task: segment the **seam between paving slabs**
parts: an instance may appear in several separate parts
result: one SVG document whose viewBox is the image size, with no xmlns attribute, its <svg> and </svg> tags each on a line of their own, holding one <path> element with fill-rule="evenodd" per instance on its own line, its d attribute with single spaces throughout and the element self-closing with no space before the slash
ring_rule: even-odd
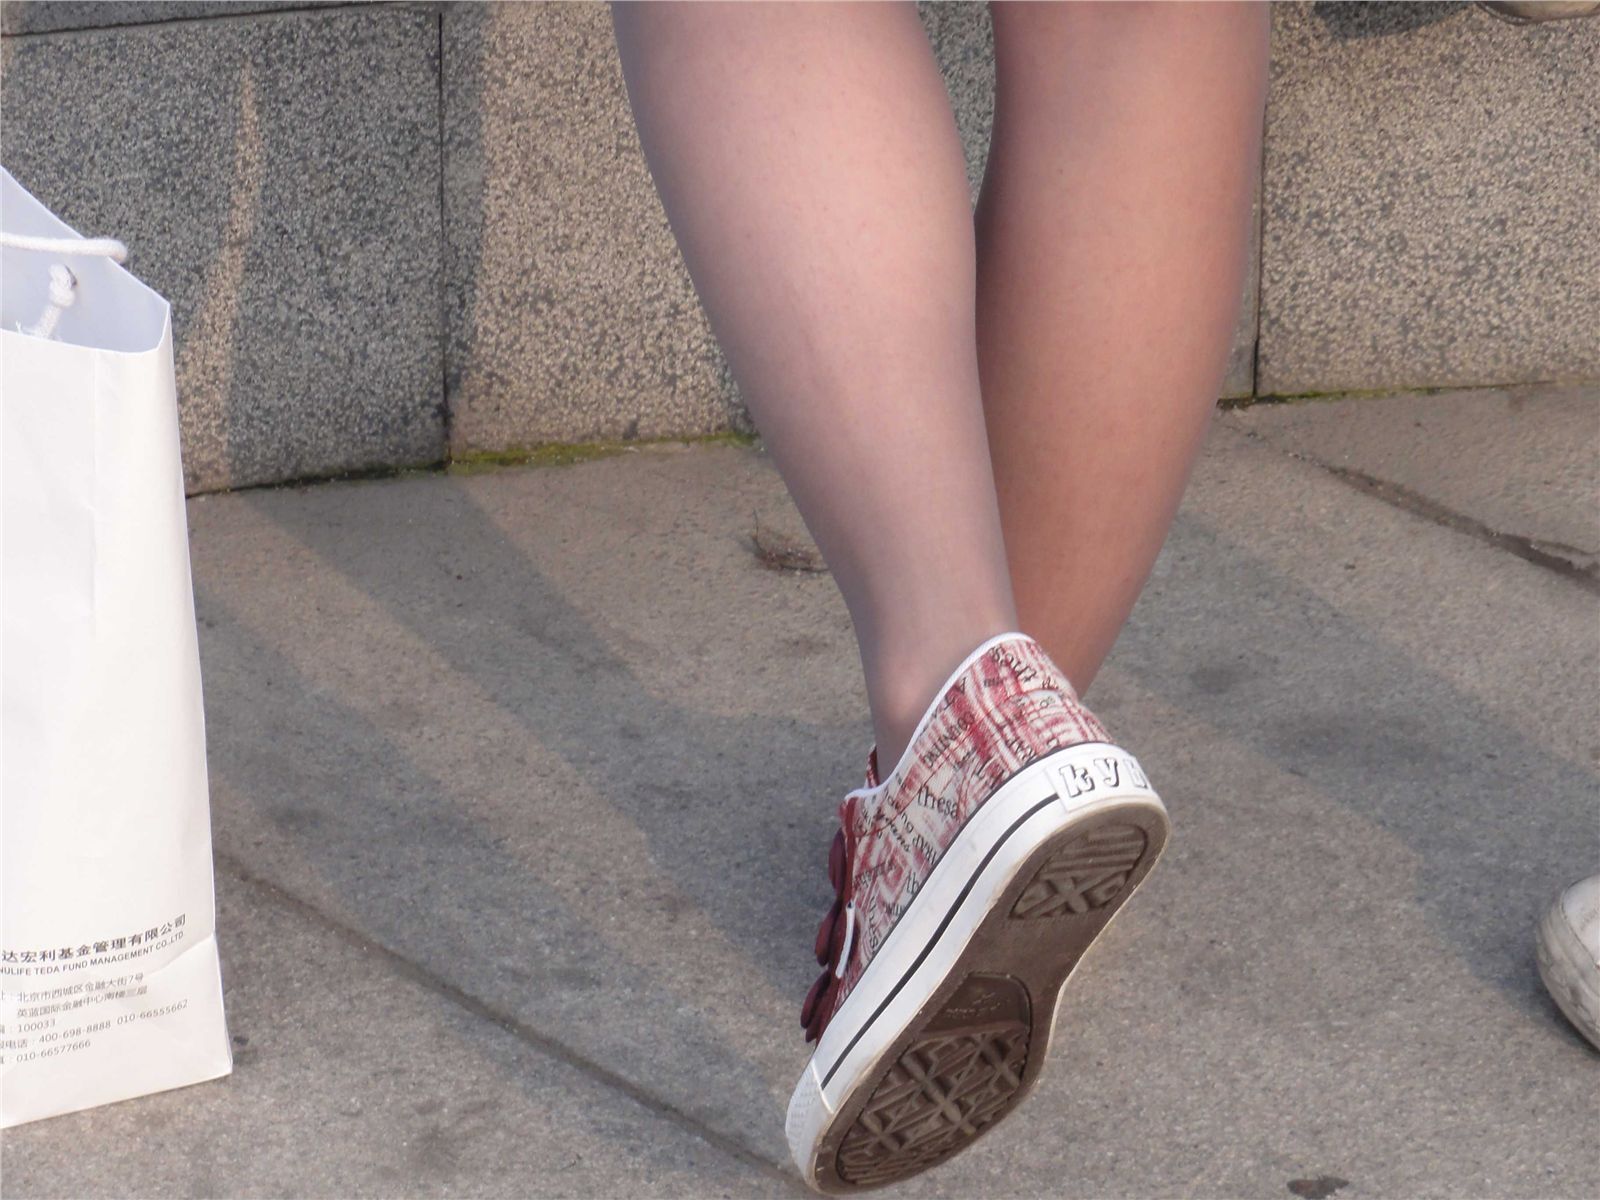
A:
<svg viewBox="0 0 1600 1200">
<path fill-rule="evenodd" d="M 1263 114 L 1263 126 L 1258 150 L 1257 173 L 1254 201 L 1256 208 L 1254 260 L 1255 284 L 1253 291 L 1254 324 L 1250 363 L 1249 400 L 1253 402 L 1258 399 L 1261 388 L 1261 350 L 1264 319 L 1263 291 L 1265 280 L 1264 264 L 1268 215 L 1267 200 L 1267 165 L 1268 147 Z M 1270 43 L 1267 55 L 1270 61 Z"/>
<path fill-rule="evenodd" d="M 439 390 L 437 401 L 440 421 L 441 449 L 444 459 L 449 460 L 454 417 L 449 392 L 450 357 L 450 312 L 449 295 L 451 262 L 450 235 L 447 207 L 446 173 L 449 167 L 447 149 L 446 50 L 444 24 L 446 14 L 442 6 L 435 14 L 437 151 L 438 155 L 436 214 L 438 225 L 437 334 Z"/>
<path fill-rule="evenodd" d="M 444 999 L 473 1016 L 497 1026 L 531 1048 L 586 1075 L 711 1146 L 787 1186 L 794 1196 L 810 1195 L 790 1173 L 777 1164 L 609 1068 L 448 981 L 274 883 L 250 871 L 230 855 L 216 851 L 214 860 L 234 879 L 267 895 L 277 904 L 311 920 L 370 957 L 380 959 L 407 980 Z"/>
<path fill-rule="evenodd" d="M 1254 430 L 1238 429 L 1252 443 L 1317 468 L 1349 487 L 1433 524 L 1469 536 L 1482 543 L 1540 567 L 1592 593 L 1600 594 L 1600 564 L 1584 566 L 1559 553 L 1563 551 L 1586 558 L 1591 554 L 1575 547 L 1497 530 L 1486 523 L 1460 513 L 1409 488 L 1356 469 L 1329 463 L 1303 452 L 1275 446 Z"/>
</svg>

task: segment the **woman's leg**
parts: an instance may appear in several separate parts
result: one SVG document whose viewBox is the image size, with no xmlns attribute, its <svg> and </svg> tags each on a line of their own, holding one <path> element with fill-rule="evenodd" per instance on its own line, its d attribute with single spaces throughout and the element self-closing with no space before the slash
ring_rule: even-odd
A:
<svg viewBox="0 0 1600 1200">
<path fill-rule="evenodd" d="M 993 139 L 977 214 L 979 358 L 990 442 L 1020 626 L 1039 640 L 1081 693 L 1092 681 L 1130 611 L 1166 535 L 1213 412 L 1226 365 L 1244 280 L 1266 79 L 1268 13 L 1266 4 L 992 4 L 998 84 Z"/>
<path fill-rule="evenodd" d="M 954 115 L 923 29 L 910 4 L 617 4 L 611 9 L 628 91 L 649 166 L 701 300 L 749 408 L 847 603 L 859 640 L 882 765 L 891 767 L 940 683 L 978 643 L 1016 624 L 985 431 L 974 337 L 975 255 L 969 189 Z"/>
</svg>

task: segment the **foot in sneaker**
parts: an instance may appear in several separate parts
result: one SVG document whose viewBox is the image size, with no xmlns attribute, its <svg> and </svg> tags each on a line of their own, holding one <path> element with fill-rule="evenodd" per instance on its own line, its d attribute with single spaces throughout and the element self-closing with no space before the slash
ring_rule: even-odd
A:
<svg viewBox="0 0 1600 1200">
<path fill-rule="evenodd" d="M 1540 976 L 1560 1009 L 1587 1040 L 1600 1050 L 1600 874 L 1572 884 L 1550 905 L 1538 928 L 1537 959 Z"/>
<path fill-rule="evenodd" d="M 874 751 L 864 786 L 846 795 L 828 864 L 837 899 L 819 930 L 815 954 L 825 969 L 806 998 L 800 1020 L 817 1045 L 789 1104 L 786 1132 L 796 1164 L 811 1187 L 831 1194 L 862 1190 L 909 1178 L 962 1150 L 1010 1111 L 1036 1084 L 1047 1056 L 1060 990 L 1082 955 L 1151 869 L 1169 834 L 1166 811 L 1133 756 L 1114 744 L 1037 642 L 1013 632 L 992 638 L 972 652 L 935 697 L 893 773 L 881 783 Z"/>
</svg>

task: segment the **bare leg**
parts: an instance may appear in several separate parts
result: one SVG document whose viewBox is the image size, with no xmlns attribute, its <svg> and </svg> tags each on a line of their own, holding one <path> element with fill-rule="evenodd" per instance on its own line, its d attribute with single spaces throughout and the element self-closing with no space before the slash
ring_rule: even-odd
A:
<svg viewBox="0 0 1600 1200">
<path fill-rule="evenodd" d="M 893 765 L 939 684 L 979 642 L 1016 624 L 984 424 L 974 332 L 975 246 L 962 150 L 946 91 L 915 9 L 907 4 L 616 4 L 611 8 L 625 79 L 648 163 L 693 280 L 755 421 L 844 596 L 858 636 L 882 765 Z"/>
<path fill-rule="evenodd" d="M 1243 285 L 1265 89 L 1268 17 L 1266 4 L 993 4 L 998 84 L 993 141 L 978 209 L 978 339 L 988 430 L 1021 628 L 1038 639 L 1081 693 L 1089 687 L 1135 601 L 1170 526 L 1210 420 L 1223 376 Z"/>
</svg>

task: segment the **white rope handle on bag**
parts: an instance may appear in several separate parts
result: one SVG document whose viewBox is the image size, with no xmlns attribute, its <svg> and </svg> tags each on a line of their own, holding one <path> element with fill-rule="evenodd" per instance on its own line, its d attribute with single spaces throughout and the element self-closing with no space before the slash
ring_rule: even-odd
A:
<svg viewBox="0 0 1600 1200">
<path fill-rule="evenodd" d="M 120 263 L 127 259 L 127 247 L 115 238 L 61 238 L 0 232 L 0 245 L 25 250 L 72 255 L 108 256 Z M 66 265 L 58 263 L 50 267 L 51 279 L 48 304 L 36 323 L 26 329 L 18 322 L 18 332 L 51 339 L 62 312 L 75 301 L 78 278 Z"/>
</svg>

